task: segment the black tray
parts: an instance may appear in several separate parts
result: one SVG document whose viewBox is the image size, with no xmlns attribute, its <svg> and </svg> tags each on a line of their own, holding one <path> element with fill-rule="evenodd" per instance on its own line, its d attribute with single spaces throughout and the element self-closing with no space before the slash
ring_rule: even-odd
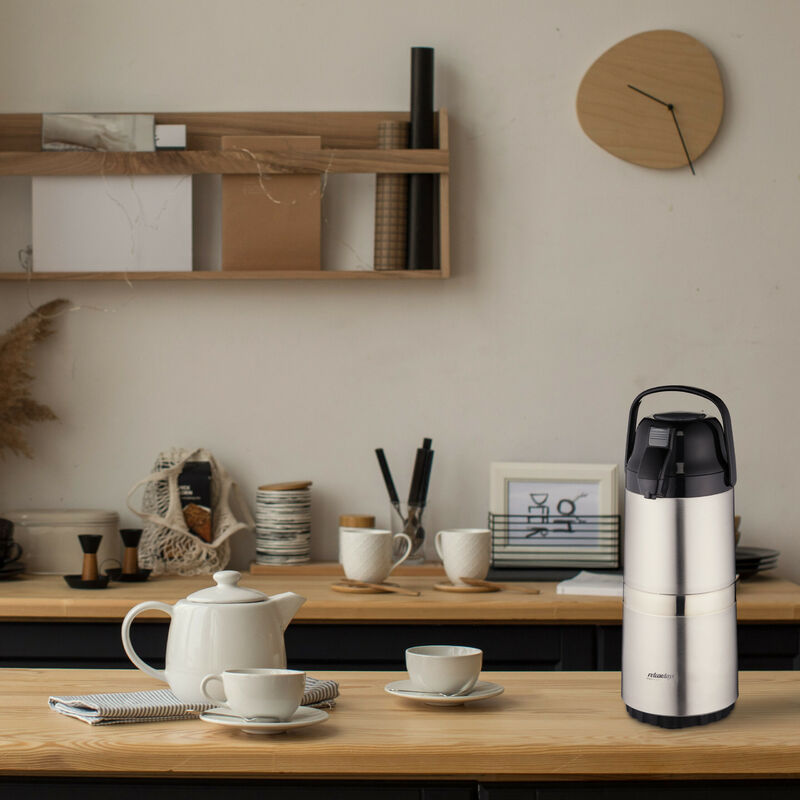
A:
<svg viewBox="0 0 800 800">
<path fill-rule="evenodd" d="M 71 588 L 78 589 L 103 589 L 107 587 L 110 578 L 107 575 L 99 576 L 96 580 L 84 581 L 80 575 L 64 575 L 64 579 Z"/>
<path fill-rule="evenodd" d="M 25 571 L 25 565 L 18 562 L 11 562 L 4 565 L 0 570 L 0 580 L 3 580 L 11 578 L 21 574 Z"/>
<path fill-rule="evenodd" d="M 105 574 L 113 581 L 126 582 L 142 582 L 147 580 L 152 570 L 150 569 L 140 569 L 137 573 L 128 574 L 122 573 L 121 568 L 114 568 L 110 569 L 107 569 Z"/>
</svg>

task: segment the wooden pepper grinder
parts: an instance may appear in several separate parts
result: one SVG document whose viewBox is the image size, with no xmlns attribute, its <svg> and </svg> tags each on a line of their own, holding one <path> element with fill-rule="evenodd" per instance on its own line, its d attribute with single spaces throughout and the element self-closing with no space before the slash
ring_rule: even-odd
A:
<svg viewBox="0 0 800 800">
<path fill-rule="evenodd" d="M 84 554 L 81 581 L 98 581 L 98 572 L 97 553 L 103 535 L 96 535 L 84 534 L 78 536 L 80 544 Z"/>
<path fill-rule="evenodd" d="M 138 554 L 138 546 L 142 533 L 142 529 L 121 529 L 120 533 L 124 546 L 124 550 L 122 568 L 122 574 L 127 575 L 136 575 L 139 573 Z"/>
</svg>

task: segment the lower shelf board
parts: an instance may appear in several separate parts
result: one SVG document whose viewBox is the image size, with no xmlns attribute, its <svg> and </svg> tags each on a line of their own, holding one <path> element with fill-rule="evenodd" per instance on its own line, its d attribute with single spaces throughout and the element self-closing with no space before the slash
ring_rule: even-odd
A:
<svg viewBox="0 0 800 800">
<path fill-rule="evenodd" d="M 381 271 L 351 270 L 344 271 L 324 270 L 295 271 L 289 270 L 203 270 L 172 272 L 164 271 L 150 272 L 120 271 L 98 272 L 50 272 L 44 273 L 0 272 L 0 281 L 108 281 L 112 280 L 125 281 L 198 281 L 241 280 L 386 280 L 441 279 L 448 278 L 449 274 L 439 269 L 421 269 L 417 270 L 385 270 Z"/>
</svg>

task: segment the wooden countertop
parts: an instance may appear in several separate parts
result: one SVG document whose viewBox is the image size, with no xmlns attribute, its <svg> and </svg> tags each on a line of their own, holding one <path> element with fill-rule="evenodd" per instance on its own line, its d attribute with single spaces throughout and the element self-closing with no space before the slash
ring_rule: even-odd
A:
<svg viewBox="0 0 800 800">
<path fill-rule="evenodd" d="M 622 606 L 620 598 L 556 595 L 554 582 L 520 584 L 540 588 L 541 594 L 533 595 L 502 591 L 492 593 L 458 594 L 434 590 L 433 585 L 443 579 L 421 575 L 402 575 L 393 579 L 398 585 L 422 591 L 419 597 L 390 594 L 341 594 L 330 588 L 333 577 L 303 574 L 277 575 L 255 575 L 244 573 L 241 584 L 271 594 L 294 590 L 308 599 L 294 619 L 299 623 L 351 623 L 355 622 L 410 623 L 439 622 L 468 623 L 598 623 L 617 624 L 621 622 Z M 23 576 L 0 584 L 0 620 L 120 621 L 132 606 L 145 600 L 159 600 L 172 603 L 194 591 L 212 584 L 211 576 L 154 578 L 143 583 L 111 583 L 108 589 L 95 591 L 70 589 L 60 576 Z M 738 616 L 742 622 L 800 622 L 800 586 L 782 579 L 759 576 L 738 585 Z M 163 614 L 147 611 L 142 617 L 167 620 Z"/>
<path fill-rule="evenodd" d="M 341 695 L 327 722 L 280 736 L 251 736 L 195 720 L 94 727 L 48 710 L 48 695 L 138 690 L 163 686 L 139 672 L 124 670 L 0 670 L 0 774 L 32 776 L 93 776 L 269 778 L 525 780 L 758 778 L 800 778 L 800 672 L 741 672 L 740 698 L 731 716 L 711 725 L 681 730 L 664 730 L 642 724 L 628 717 L 619 695 L 620 673 L 484 673 L 482 678 L 505 686 L 504 695 L 461 707 L 430 707 L 385 694 L 383 685 L 404 676 L 399 673 L 351 672 L 313 673 L 340 681 Z"/>
</svg>

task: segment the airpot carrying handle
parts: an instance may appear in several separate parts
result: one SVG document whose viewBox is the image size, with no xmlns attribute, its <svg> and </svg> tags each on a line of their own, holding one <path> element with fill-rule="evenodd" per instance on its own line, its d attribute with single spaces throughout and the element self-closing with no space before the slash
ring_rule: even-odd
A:
<svg viewBox="0 0 800 800">
<path fill-rule="evenodd" d="M 733 487 L 736 482 L 736 468 L 734 447 L 730 416 L 727 406 L 719 397 L 705 390 L 681 385 L 667 385 L 648 389 L 640 393 L 632 403 L 629 416 L 626 449 L 625 464 L 629 460 L 632 454 L 638 419 L 638 410 L 643 398 L 652 394 L 666 392 L 679 392 L 697 395 L 710 401 L 716 406 L 721 416 L 727 460 L 725 475 L 726 485 Z"/>
</svg>

